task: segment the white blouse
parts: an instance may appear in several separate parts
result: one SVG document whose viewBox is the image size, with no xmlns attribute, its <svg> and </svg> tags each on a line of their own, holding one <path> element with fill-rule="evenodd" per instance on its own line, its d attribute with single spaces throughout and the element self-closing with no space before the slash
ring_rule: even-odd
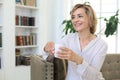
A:
<svg viewBox="0 0 120 80">
<path fill-rule="evenodd" d="M 66 78 L 66 80 L 104 80 L 100 71 L 101 68 L 105 58 L 107 50 L 107 46 L 106 42 L 102 40 L 102 39 L 98 37 L 91 41 L 85 48 L 81 50 L 80 44 L 79 40 L 78 33 L 72 33 L 68 35 L 63 38 L 60 42 L 62 44 L 66 47 L 69 48 L 75 52 L 79 55 L 82 56 L 83 60 L 83 63 L 78 65 L 76 63 L 69 61 L 68 62 L 68 70 Z"/>
<path fill-rule="evenodd" d="M 78 34 L 79 33 L 73 33 L 66 35 L 63 39 L 59 41 L 59 43 L 72 50 L 78 54 L 78 55 L 82 56 L 83 60 L 83 63 L 78 65 L 75 63 L 71 61 L 68 61 L 68 68 L 67 73 L 66 80 L 104 80 L 104 79 L 100 71 L 101 68 L 105 58 L 107 50 L 107 45 L 105 41 L 98 37 L 91 41 L 85 48 L 81 50 Z"/>
</svg>

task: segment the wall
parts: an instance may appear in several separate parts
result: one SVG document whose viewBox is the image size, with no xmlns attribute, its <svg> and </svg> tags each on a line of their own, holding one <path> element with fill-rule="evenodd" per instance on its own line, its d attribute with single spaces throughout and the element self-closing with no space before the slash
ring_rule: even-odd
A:
<svg viewBox="0 0 120 80">
<path fill-rule="evenodd" d="M 60 6 L 65 4 L 64 1 L 65 0 L 54 0 L 50 1 L 46 0 L 41 0 L 40 3 L 40 34 L 42 34 L 42 36 L 40 36 L 40 41 L 39 41 L 41 46 L 41 50 L 42 48 L 46 43 L 48 41 L 56 41 L 61 38 L 61 32 L 60 27 L 63 20 L 63 15 L 64 13 L 63 8 L 64 7 Z"/>
</svg>

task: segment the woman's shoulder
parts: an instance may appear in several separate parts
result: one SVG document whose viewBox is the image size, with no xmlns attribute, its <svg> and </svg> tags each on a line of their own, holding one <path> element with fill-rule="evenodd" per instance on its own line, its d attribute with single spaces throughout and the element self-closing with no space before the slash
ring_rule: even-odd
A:
<svg viewBox="0 0 120 80">
<path fill-rule="evenodd" d="M 108 45 L 106 41 L 100 37 L 97 37 L 97 40 L 100 45 L 103 45 L 107 47 L 107 45 Z"/>
</svg>

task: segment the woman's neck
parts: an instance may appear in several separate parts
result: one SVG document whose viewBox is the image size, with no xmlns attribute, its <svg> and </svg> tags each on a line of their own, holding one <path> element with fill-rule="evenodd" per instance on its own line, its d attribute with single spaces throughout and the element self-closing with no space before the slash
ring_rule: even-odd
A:
<svg viewBox="0 0 120 80">
<path fill-rule="evenodd" d="M 80 33 L 78 34 L 80 43 L 81 49 L 81 50 L 86 46 L 94 39 L 97 37 L 93 34 L 91 33 L 86 33 L 82 34 L 84 33 Z"/>
<path fill-rule="evenodd" d="M 89 32 L 87 33 L 78 33 L 79 39 L 82 40 L 82 41 L 91 39 L 91 38 L 95 35 Z"/>
</svg>

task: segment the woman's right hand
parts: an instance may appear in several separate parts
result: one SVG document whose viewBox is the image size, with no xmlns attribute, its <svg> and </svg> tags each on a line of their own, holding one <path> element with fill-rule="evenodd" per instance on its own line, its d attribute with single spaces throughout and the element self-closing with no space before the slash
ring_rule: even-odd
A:
<svg viewBox="0 0 120 80">
<path fill-rule="evenodd" d="M 54 55 L 54 42 L 49 42 L 45 45 L 44 50 L 44 51 L 52 55 L 53 53 Z"/>
</svg>

